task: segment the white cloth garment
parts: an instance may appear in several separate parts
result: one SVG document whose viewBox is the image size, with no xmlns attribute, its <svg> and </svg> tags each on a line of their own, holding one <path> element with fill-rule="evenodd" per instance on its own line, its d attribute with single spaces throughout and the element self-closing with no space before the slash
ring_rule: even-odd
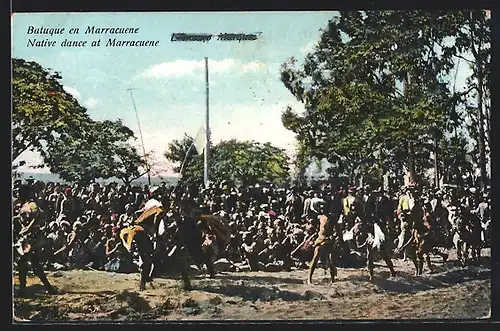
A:
<svg viewBox="0 0 500 331">
<path fill-rule="evenodd" d="M 415 204 L 415 201 L 413 197 L 409 198 L 408 202 L 409 210 L 412 210 Z"/>
<path fill-rule="evenodd" d="M 158 207 L 162 207 L 162 203 L 159 201 L 155 199 L 151 199 L 147 201 L 142 209 L 141 209 L 137 212 L 144 212 L 153 208 Z"/>
</svg>

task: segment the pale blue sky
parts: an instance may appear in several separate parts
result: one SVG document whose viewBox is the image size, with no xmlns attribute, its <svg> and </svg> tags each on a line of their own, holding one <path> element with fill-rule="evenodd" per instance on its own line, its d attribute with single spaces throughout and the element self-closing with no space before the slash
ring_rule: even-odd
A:
<svg viewBox="0 0 500 331">
<path fill-rule="evenodd" d="M 205 107 L 205 78 L 203 64 L 205 55 L 210 59 L 210 97 L 211 129 L 214 141 L 233 138 L 254 140 L 271 143 L 289 150 L 293 149 L 294 135 L 283 127 L 280 118 L 282 110 L 288 105 L 300 110 L 301 106 L 279 81 L 279 66 L 291 56 L 301 59 L 320 37 L 320 31 L 336 13 L 332 12 L 297 12 L 145 13 L 31 13 L 15 14 L 12 20 L 12 56 L 36 61 L 46 68 L 51 68 L 61 73 L 63 86 L 87 108 L 91 117 L 100 120 L 121 118 L 128 127 L 138 132 L 130 94 L 126 89 L 132 87 L 145 141 L 146 151 L 155 150 L 155 162 L 160 162 L 158 171 L 169 173 L 168 166 L 161 155 L 171 140 L 182 136 L 185 132 L 194 136 L 203 122 Z M 224 42 L 213 39 L 209 42 L 170 42 L 171 33 L 224 33 L 262 33 L 258 41 Z M 85 35 L 86 26 L 99 27 L 139 27 L 139 35 Z M 104 47 L 108 38 L 128 40 L 160 40 L 159 47 Z M 29 25 L 36 27 L 65 27 L 66 34 L 56 36 L 26 35 Z M 67 48 L 58 45 L 66 38 L 70 40 L 91 40 L 102 39 L 100 47 Z M 57 46 L 49 48 L 27 47 L 29 38 L 57 40 Z M 28 152 L 19 159 L 27 159 L 28 165 L 40 163 L 36 153 Z M 80 35 L 67 34 L 70 27 L 80 27 Z"/>
<path fill-rule="evenodd" d="M 334 12 L 186 13 L 156 13 L 63 13 L 15 14 L 12 21 L 13 39 L 12 56 L 37 61 L 41 65 L 61 72 L 63 85 L 76 96 L 81 103 L 86 106 L 91 117 L 98 120 L 122 118 L 125 124 L 137 132 L 137 125 L 128 88 L 135 87 L 134 95 L 145 139 L 146 151 L 153 150 L 159 155 L 166 149 L 169 140 L 183 136 L 184 131 L 194 136 L 204 119 L 205 101 L 205 78 L 202 64 L 205 56 L 210 58 L 210 98 L 211 127 L 215 141 L 228 138 L 251 139 L 271 142 L 281 147 L 293 148 L 293 134 L 284 129 L 280 120 L 281 111 L 288 104 L 299 105 L 279 80 L 279 66 L 291 56 L 300 58 L 320 36 L 320 31 L 335 14 Z M 170 42 L 170 35 L 176 33 L 262 33 L 259 40 L 243 42 L 223 42 L 212 39 L 209 43 L 191 42 Z M 48 36 L 26 35 L 29 25 L 40 27 L 79 27 L 81 34 L 47 37 L 58 42 L 53 48 L 27 47 L 29 38 L 44 39 Z M 103 27 L 139 27 L 139 35 L 84 35 L 85 28 L 92 25 Z M 159 46 L 146 48 L 116 48 L 102 46 L 109 37 L 128 40 L 160 40 Z M 85 40 L 102 39 L 100 47 L 65 48 L 58 45 L 66 38 L 73 40 Z"/>
</svg>

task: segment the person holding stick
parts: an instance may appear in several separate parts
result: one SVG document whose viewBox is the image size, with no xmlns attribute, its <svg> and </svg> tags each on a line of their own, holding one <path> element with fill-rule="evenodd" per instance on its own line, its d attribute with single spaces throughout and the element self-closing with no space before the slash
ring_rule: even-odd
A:
<svg viewBox="0 0 500 331">
<path fill-rule="evenodd" d="M 307 281 L 308 284 L 312 284 L 312 276 L 320 257 L 325 266 L 329 266 L 332 284 L 333 283 L 337 274 L 337 271 L 335 263 L 334 248 L 334 224 L 324 213 L 324 209 L 325 203 L 323 199 L 318 198 L 314 198 L 311 204 L 311 209 L 319 220 L 319 229 L 317 238 L 314 245 L 314 255 L 309 267 L 309 273 Z"/>
</svg>

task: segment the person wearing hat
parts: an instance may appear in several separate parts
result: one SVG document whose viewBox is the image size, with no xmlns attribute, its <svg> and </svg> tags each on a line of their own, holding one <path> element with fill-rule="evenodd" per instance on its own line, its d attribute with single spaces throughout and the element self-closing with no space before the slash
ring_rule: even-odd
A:
<svg viewBox="0 0 500 331">
<path fill-rule="evenodd" d="M 328 266 L 330 271 L 331 281 L 333 282 L 337 274 L 336 264 L 336 259 L 334 249 L 334 223 L 324 214 L 324 208 L 325 204 L 323 199 L 315 199 L 312 203 L 311 209 L 315 213 L 317 218 L 319 221 L 319 225 L 318 236 L 314 243 L 314 253 L 313 258 L 310 264 L 309 272 L 307 280 L 308 284 L 312 284 L 312 277 L 319 259 L 321 258 L 324 264 Z"/>
<path fill-rule="evenodd" d="M 35 186 L 34 185 L 35 179 L 32 177 L 30 177 L 26 179 L 26 185 L 30 186 L 31 187 Z"/>
<path fill-rule="evenodd" d="M 42 247 L 40 247 L 41 241 L 39 237 L 43 235 L 39 229 L 39 226 L 42 222 L 44 215 L 33 199 L 33 193 L 29 185 L 23 185 L 19 191 L 19 201 L 22 205 L 18 219 L 21 223 L 21 230 L 18 235 L 20 239 L 15 245 L 17 249 L 15 251 L 18 255 L 19 287 L 19 295 L 23 296 L 26 295 L 26 285 L 28 270 L 29 268 L 28 263 L 29 261 L 34 272 L 41 281 L 48 293 L 53 294 L 58 292 L 49 282 L 43 269 L 40 259 L 40 254 Z"/>
</svg>

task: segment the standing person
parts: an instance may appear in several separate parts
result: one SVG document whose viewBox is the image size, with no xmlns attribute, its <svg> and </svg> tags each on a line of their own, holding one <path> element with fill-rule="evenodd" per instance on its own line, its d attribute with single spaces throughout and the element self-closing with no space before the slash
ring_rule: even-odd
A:
<svg viewBox="0 0 500 331">
<path fill-rule="evenodd" d="M 304 192 L 304 204 L 303 209 L 302 218 L 308 218 L 314 214 L 311 211 L 311 202 L 314 195 L 314 191 L 312 190 L 308 190 L 310 191 Z"/>
<path fill-rule="evenodd" d="M 22 296 L 26 295 L 26 280 L 28 272 L 28 262 L 30 262 L 34 272 L 38 276 L 48 293 L 52 294 L 56 294 L 57 290 L 51 285 L 47 278 L 40 261 L 40 242 L 39 238 L 41 234 L 39 227 L 44 217 L 43 213 L 34 201 L 33 193 L 28 185 L 22 185 L 19 190 L 18 202 L 22 204 L 19 217 L 17 219 L 21 224 L 21 229 L 18 235 L 20 239 L 16 244 L 17 252 L 19 255 L 18 264 L 20 289 L 18 293 Z"/>
<path fill-rule="evenodd" d="M 53 191 L 49 196 L 48 198 L 51 203 L 51 205 L 56 214 L 58 214 L 60 210 L 62 201 L 64 196 L 61 192 L 61 187 L 57 182 L 54 187 Z"/>
<path fill-rule="evenodd" d="M 298 194 L 298 190 L 296 187 L 292 187 L 290 190 L 289 194 L 287 195 L 285 205 L 287 206 L 286 209 L 286 215 L 289 219 L 290 220 L 294 222 L 300 222 L 301 217 L 303 208 L 303 198 Z"/>
<path fill-rule="evenodd" d="M 138 213 L 144 213 L 138 218 L 140 219 L 144 218 L 147 211 L 148 211 L 155 208 L 162 208 L 163 206 L 161 202 L 159 200 L 159 191 L 157 191 L 157 188 L 152 188 L 150 193 L 150 197 L 146 199 L 143 207 L 137 211 L 135 212 Z"/>
<path fill-rule="evenodd" d="M 342 197 L 343 191 L 338 189 L 332 188 L 330 198 L 330 207 L 328 211 L 333 221 L 337 222 L 342 214 Z"/>
<path fill-rule="evenodd" d="M 354 187 L 349 187 L 347 196 L 343 199 L 343 230 L 350 230 L 354 224 L 354 219 L 352 216 L 352 206 L 355 205 L 356 200 L 355 193 L 356 192 Z"/>
<path fill-rule="evenodd" d="M 65 217 L 71 225 L 76 219 L 76 216 L 75 203 L 72 191 L 73 190 L 69 187 L 64 190 L 64 196 L 60 206 L 59 217 L 57 218 L 61 219 Z"/>
<path fill-rule="evenodd" d="M 442 197 L 442 193 L 439 191 L 437 191 L 434 196 L 430 203 L 430 213 L 435 223 L 435 231 L 437 243 L 441 244 L 446 248 L 451 248 L 452 241 L 451 234 L 450 224 L 448 220 L 449 218 L 449 213 L 447 209 L 443 206 Z"/>
<path fill-rule="evenodd" d="M 334 233 L 334 228 L 332 223 L 324 213 L 324 200 L 320 199 L 315 199 L 312 203 L 311 209 L 316 215 L 319 220 L 319 225 L 318 236 L 314 244 L 314 253 L 313 258 L 310 264 L 309 272 L 307 280 L 308 284 L 312 284 L 312 277 L 319 259 L 321 258 L 322 262 L 329 267 L 330 271 L 331 280 L 333 283 L 337 274 L 336 264 L 335 266 L 336 261 L 334 253 L 334 241 L 333 237 Z"/>
<path fill-rule="evenodd" d="M 481 221 L 482 233 L 482 241 L 487 245 L 491 245 L 491 218 L 490 214 L 491 212 L 491 208 L 488 199 L 488 194 L 484 193 L 481 201 L 478 205 L 476 211 Z"/>
<path fill-rule="evenodd" d="M 414 200 L 411 195 L 407 187 L 402 187 L 397 208 L 397 215 L 399 222 L 399 231 L 401 232 L 404 226 L 404 223 L 408 221 L 409 216 L 414 204 Z M 407 259 L 406 255 L 406 251 L 404 251 L 404 256 L 403 258 L 405 262 Z M 402 245 L 399 242 L 398 245 Z"/>
<path fill-rule="evenodd" d="M 373 232 L 373 224 L 378 221 L 375 216 L 376 211 L 376 207 L 377 201 L 375 196 L 372 192 L 370 186 L 365 186 L 365 194 L 363 195 L 362 210 L 363 219 L 364 223 L 368 225 L 370 229 L 370 233 Z"/>
<path fill-rule="evenodd" d="M 410 199 L 411 197 L 409 192 L 407 188 L 403 187 L 401 190 L 401 194 L 399 198 L 399 201 L 397 209 L 399 215 L 404 214 L 412 209 L 413 205 L 411 207 L 410 204 Z"/>
<path fill-rule="evenodd" d="M 146 231 L 152 241 L 156 243 L 159 222 L 165 211 L 161 202 L 160 202 L 159 190 L 155 187 L 151 188 L 150 197 L 144 204 L 143 208 L 139 209 L 136 213 L 141 215 L 133 222 L 136 224 L 140 224 Z"/>
<path fill-rule="evenodd" d="M 385 231 L 387 235 L 392 236 L 396 234 L 395 224 L 394 224 L 392 216 L 393 212 L 391 209 L 391 202 L 388 197 L 385 193 L 383 187 L 378 187 L 378 189 L 373 192 L 375 195 L 375 210 L 374 214 L 376 219 L 380 222 L 381 226 Z"/>
</svg>

